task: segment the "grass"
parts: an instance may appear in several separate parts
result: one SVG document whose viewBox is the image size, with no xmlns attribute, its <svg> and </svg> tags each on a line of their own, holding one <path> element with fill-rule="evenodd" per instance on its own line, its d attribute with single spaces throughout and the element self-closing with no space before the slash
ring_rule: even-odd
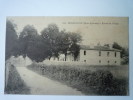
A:
<svg viewBox="0 0 133 100">
<path fill-rule="evenodd" d="M 77 65 L 78 66 L 74 65 L 68 63 L 67 65 L 45 64 L 40 63 L 42 64 L 33 63 L 32 65 L 28 66 L 28 68 L 38 73 L 39 74 L 44 75 L 54 80 L 57 80 L 74 88 L 75 88 L 83 93 L 87 95 L 128 95 L 128 79 L 127 75 L 122 73 L 122 71 L 126 71 L 127 69 L 127 67 L 113 66 L 99 66 Z"/>
<path fill-rule="evenodd" d="M 29 94 L 30 93 L 30 89 L 29 89 L 21 78 L 19 74 L 16 69 L 16 66 L 15 68 L 12 64 L 11 66 L 7 66 L 11 68 L 9 68 L 9 73 L 7 86 L 5 86 L 5 94 Z"/>
</svg>

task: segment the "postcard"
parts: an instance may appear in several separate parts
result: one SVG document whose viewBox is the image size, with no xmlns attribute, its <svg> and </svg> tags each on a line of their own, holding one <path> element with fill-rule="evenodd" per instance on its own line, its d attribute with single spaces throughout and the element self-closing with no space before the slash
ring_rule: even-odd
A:
<svg viewBox="0 0 133 100">
<path fill-rule="evenodd" d="M 40 95 L 77 95 L 84 96 L 82 95 L 93 96 L 129 96 L 129 43 L 128 30 L 129 26 L 128 17 L 77 17 L 79 16 L 71 17 L 47 17 L 43 16 L 41 17 L 34 16 L 28 17 L 7 17 L 6 24 L 6 40 L 5 63 L 5 94 L 17 94 Z"/>
</svg>

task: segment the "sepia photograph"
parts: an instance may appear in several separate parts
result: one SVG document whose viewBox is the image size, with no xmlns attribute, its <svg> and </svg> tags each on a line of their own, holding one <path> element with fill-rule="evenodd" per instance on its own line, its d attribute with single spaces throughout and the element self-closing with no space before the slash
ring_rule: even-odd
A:
<svg viewBox="0 0 133 100">
<path fill-rule="evenodd" d="M 5 79 L 4 94 L 15 94 L 38 95 L 61 95 L 94 96 L 129 96 L 129 34 L 129 17 L 92 17 L 76 16 L 70 17 L 66 16 L 62 17 L 42 16 L 43 17 L 31 16 L 18 16 L 11 16 L 6 18 L 6 35 L 5 58 Z"/>
</svg>

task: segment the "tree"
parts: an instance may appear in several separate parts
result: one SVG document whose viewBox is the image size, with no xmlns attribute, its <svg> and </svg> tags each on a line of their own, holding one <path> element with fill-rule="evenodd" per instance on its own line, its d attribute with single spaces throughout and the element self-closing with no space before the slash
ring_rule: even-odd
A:
<svg viewBox="0 0 133 100">
<path fill-rule="evenodd" d="M 11 20 L 7 20 L 6 23 L 6 55 L 5 59 L 7 60 L 7 59 L 11 57 L 9 56 L 15 55 L 15 48 L 18 42 L 16 41 L 18 41 L 18 37 L 15 29 L 16 27 L 16 26 Z"/>
<path fill-rule="evenodd" d="M 64 31 L 66 30 L 62 30 L 58 36 L 57 38 L 56 45 L 57 43 L 56 47 L 58 48 L 58 52 L 62 52 L 65 56 L 65 60 L 66 62 L 67 51 L 70 51 L 70 54 L 71 52 L 74 57 L 74 60 L 76 60 L 78 56 L 80 48 L 80 46 L 78 44 L 82 41 L 81 36 L 79 33 L 69 32 Z"/>
<path fill-rule="evenodd" d="M 70 34 L 68 33 L 64 30 L 62 30 L 59 35 L 57 39 L 56 45 L 58 49 L 58 52 L 62 52 L 65 56 L 65 60 L 66 62 L 67 51 L 69 50 L 71 43 L 70 38 Z"/>
<path fill-rule="evenodd" d="M 43 40 L 43 38 L 39 35 L 38 35 L 37 31 L 33 26 L 29 25 L 27 25 L 27 27 L 26 25 L 20 34 L 19 39 L 19 48 L 20 52 L 19 50 L 19 55 L 22 55 L 24 57 L 28 56 L 31 60 L 38 62 L 41 62 L 42 61 L 50 55 L 49 51 L 49 47 L 48 46 L 50 45 L 47 45 L 47 41 Z"/>
<path fill-rule="evenodd" d="M 69 31 L 71 44 L 77 44 L 81 42 L 82 41 L 82 37 L 81 37 L 80 33 L 70 32 Z"/>
<path fill-rule="evenodd" d="M 80 46 L 77 44 L 72 44 L 70 48 L 71 49 L 69 49 L 72 54 L 74 58 L 74 61 L 76 61 L 78 57 L 80 49 Z"/>
<path fill-rule="evenodd" d="M 37 35 L 37 30 L 32 26 L 30 25 L 26 25 L 28 26 L 25 26 L 20 34 L 19 39 L 19 48 L 20 52 L 19 50 L 19 55 L 22 55 L 23 57 L 27 57 L 26 56 L 28 52 L 29 47 L 30 45 L 34 46 L 35 41 L 38 34 Z"/>
<path fill-rule="evenodd" d="M 57 39 L 59 36 L 59 29 L 56 24 L 49 24 L 48 27 L 43 30 L 42 29 L 41 35 L 43 39 L 46 43 L 48 47 L 49 51 L 48 55 L 49 53 L 49 58 L 51 58 L 51 56 L 55 56 L 58 57 L 58 53 L 57 42 L 58 39 Z"/>
<path fill-rule="evenodd" d="M 58 58 L 60 52 L 64 54 L 65 56 L 65 61 L 66 59 L 68 49 L 73 55 L 76 61 L 76 57 L 77 59 L 79 52 L 79 48 L 80 50 L 78 43 L 80 43 L 82 41 L 81 36 L 80 34 L 72 32 L 67 32 L 64 30 L 59 31 L 59 29 L 57 25 L 55 24 L 51 24 L 41 32 L 41 35 L 42 37 L 49 47 L 48 46 L 49 50 L 50 57 L 53 56 L 57 57 Z"/>
<path fill-rule="evenodd" d="M 125 48 L 124 48 L 121 46 L 116 42 L 114 42 L 112 47 L 116 49 L 122 50 L 121 51 L 121 56 L 122 58 L 125 54 Z"/>
<path fill-rule="evenodd" d="M 41 62 L 50 55 L 49 52 L 49 50 L 47 46 L 49 45 L 46 44 L 46 40 L 45 42 L 40 35 L 37 35 L 36 39 L 34 39 L 36 40 L 29 44 L 29 45 L 27 53 L 27 56 L 31 59 L 37 62 Z"/>
<path fill-rule="evenodd" d="M 114 42 L 113 44 L 113 48 L 121 50 L 121 57 L 124 61 L 123 60 L 122 64 L 128 64 L 129 60 L 129 53 L 128 48 L 125 48 L 119 45 L 118 43 Z"/>
<path fill-rule="evenodd" d="M 80 34 L 78 33 L 76 33 L 72 32 L 74 33 L 69 33 L 70 35 L 70 40 L 71 44 L 69 50 L 73 55 L 74 56 L 74 60 L 76 60 L 79 54 L 80 48 L 79 44 L 82 40 L 82 38 Z"/>
<path fill-rule="evenodd" d="M 50 57 L 53 56 L 57 57 L 58 59 L 59 55 L 60 52 L 64 54 L 65 56 L 65 61 L 66 59 L 68 49 L 73 55 L 75 59 L 75 61 L 77 57 L 79 52 L 79 47 L 78 43 L 80 43 L 82 39 L 81 40 L 81 35 L 77 33 L 71 32 L 67 32 L 64 30 L 59 31 L 59 29 L 57 25 L 55 24 L 51 24 L 41 32 L 41 35 L 44 40 L 45 42 L 46 40 L 49 50 Z"/>
<path fill-rule="evenodd" d="M 116 49 L 122 50 L 122 47 L 116 42 L 114 42 L 112 47 Z"/>
</svg>

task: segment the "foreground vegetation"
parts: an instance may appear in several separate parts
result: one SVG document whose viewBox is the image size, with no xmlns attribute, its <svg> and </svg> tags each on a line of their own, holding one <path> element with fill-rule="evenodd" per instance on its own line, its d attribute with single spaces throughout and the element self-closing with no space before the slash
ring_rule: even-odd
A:
<svg viewBox="0 0 133 100">
<path fill-rule="evenodd" d="M 99 66 L 88 66 L 88 69 L 87 66 L 83 67 L 83 66 L 78 67 L 74 66 L 70 66 L 70 64 L 64 66 L 60 65 L 56 65 L 52 64 L 53 65 L 41 64 L 33 63 L 32 65 L 28 66 L 28 68 L 38 73 L 39 74 L 44 75 L 52 79 L 57 80 L 74 88 L 75 88 L 80 91 L 87 95 L 128 95 L 128 78 L 126 77 L 120 77 L 119 79 L 119 75 L 116 75 L 112 74 L 112 71 L 106 70 L 109 69 L 105 67 L 109 67 L 110 70 L 111 68 L 111 66 L 105 66 L 98 68 Z M 113 69 L 113 66 L 112 67 Z"/>
<path fill-rule="evenodd" d="M 30 93 L 30 89 L 26 86 L 24 82 L 21 78 L 19 74 L 16 69 L 17 68 L 12 65 L 7 67 L 9 67 L 9 73 L 7 86 L 5 86 L 5 93 L 8 94 L 29 94 Z"/>
</svg>

